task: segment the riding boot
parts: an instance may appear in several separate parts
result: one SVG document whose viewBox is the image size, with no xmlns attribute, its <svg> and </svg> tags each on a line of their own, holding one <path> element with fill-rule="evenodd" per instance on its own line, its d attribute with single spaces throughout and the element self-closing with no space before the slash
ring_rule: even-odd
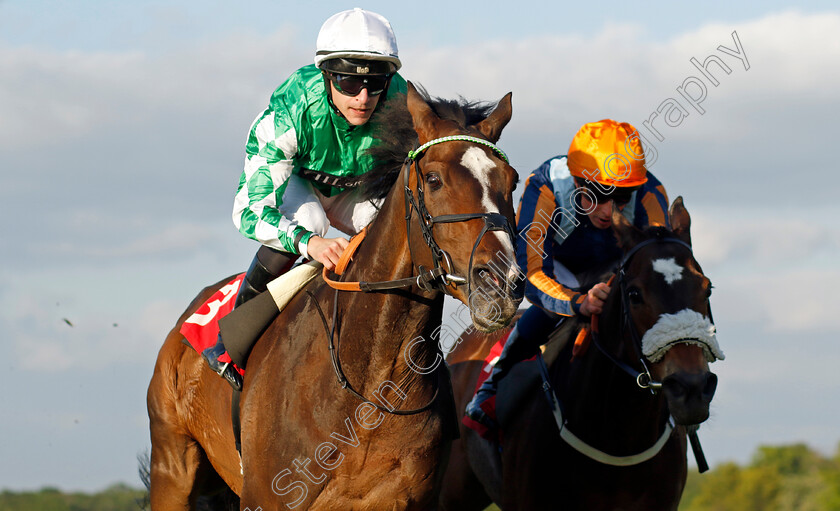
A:
<svg viewBox="0 0 840 511">
<path fill-rule="evenodd" d="M 497 424 L 486 412 L 494 407 L 488 400 L 496 396 L 498 384 L 516 363 L 529 358 L 537 353 L 540 345 L 546 341 L 548 336 L 559 324 L 557 316 L 537 306 L 532 306 L 524 312 L 510 333 L 507 341 L 490 375 L 482 384 L 471 401 L 466 408 L 466 415 L 478 422 L 491 429 L 497 428 Z"/>
<path fill-rule="evenodd" d="M 296 254 L 279 251 L 263 245 L 257 252 L 242 282 L 235 301 L 234 308 L 239 306 L 255 297 L 267 289 L 267 284 L 289 270 L 297 258 Z M 230 362 L 223 362 L 218 359 L 227 352 L 220 333 L 216 344 L 204 350 L 202 355 L 211 369 L 227 381 L 234 390 L 241 390 L 243 381 L 241 375 Z"/>
<path fill-rule="evenodd" d="M 491 429 L 495 429 L 499 426 L 487 413 L 486 408 L 490 399 L 496 396 L 499 382 L 517 362 L 524 360 L 536 353 L 539 345 L 534 345 L 534 339 L 525 337 L 521 334 L 517 325 L 511 331 L 500 356 L 493 366 L 490 376 L 483 382 L 466 408 L 465 412 L 467 416 Z"/>
</svg>

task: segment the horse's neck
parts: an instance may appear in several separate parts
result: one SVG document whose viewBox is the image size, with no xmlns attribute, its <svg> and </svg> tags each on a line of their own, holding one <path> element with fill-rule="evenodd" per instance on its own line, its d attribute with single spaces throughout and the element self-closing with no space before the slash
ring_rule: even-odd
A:
<svg viewBox="0 0 840 511">
<path fill-rule="evenodd" d="M 434 374 L 425 375 L 415 367 L 430 367 L 437 357 L 436 339 L 432 339 L 434 329 L 440 325 L 443 305 L 443 295 L 437 292 L 420 294 L 415 286 L 391 291 L 368 293 L 342 293 L 340 297 L 340 313 L 342 317 L 342 332 L 358 337 L 345 343 L 354 345 L 352 355 L 342 347 L 342 361 L 356 374 L 365 374 L 365 383 L 359 386 L 375 388 L 384 381 L 394 382 L 404 391 L 418 383 L 433 378 Z M 348 281 L 387 281 L 411 277 L 414 271 L 406 233 L 404 202 L 398 185 L 386 200 L 354 257 L 344 279 Z M 410 347 L 410 359 L 416 369 L 409 367 L 405 350 Z"/>
<path fill-rule="evenodd" d="M 614 364 L 592 344 L 578 366 L 571 366 L 569 371 L 560 377 L 560 385 L 563 390 L 564 399 L 567 403 L 566 412 L 571 429 L 585 439 L 592 439 L 593 443 L 608 440 L 615 446 L 620 442 L 631 450 L 639 450 L 652 444 L 659 436 L 667 414 L 665 401 L 661 393 L 653 396 L 648 390 L 640 389 L 632 378 Z M 629 334 L 621 329 L 621 308 L 615 299 L 604 307 L 604 312 L 599 319 L 601 344 L 608 350 L 617 344 L 616 337 Z M 628 364 L 634 368 L 642 368 L 636 359 Z M 624 339 L 625 346 L 632 341 Z"/>
</svg>

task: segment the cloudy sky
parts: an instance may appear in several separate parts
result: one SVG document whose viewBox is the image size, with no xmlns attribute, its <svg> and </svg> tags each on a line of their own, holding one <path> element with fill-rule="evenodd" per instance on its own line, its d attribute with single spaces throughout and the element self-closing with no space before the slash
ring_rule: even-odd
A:
<svg viewBox="0 0 840 511">
<path fill-rule="evenodd" d="M 249 126 L 276 86 L 299 66 L 311 62 L 317 30 L 329 14 L 355 6 L 337 2 L 107 1 L 0 0 L 0 279 L 0 342 L 6 391 L 0 394 L 1 490 L 55 486 L 94 491 L 118 480 L 137 485 L 135 455 L 149 447 L 145 393 L 159 345 L 182 310 L 201 287 L 247 267 L 257 246 L 237 233 L 229 218 Z M 651 168 L 673 197 L 682 195 L 692 215 L 695 254 L 716 286 L 712 301 L 725 360 L 712 366 L 721 378 L 711 418 L 700 431 L 709 462 L 748 461 L 757 444 L 803 442 L 832 453 L 840 440 L 840 368 L 837 252 L 840 247 L 838 162 L 831 154 L 840 108 L 840 13 L 833 2 L 710 2 L 677 6 L 670 2 L 559 5 L 555 2 L 432 2 L 409 8 L 379 1 L 359 5 L 389 17 L 399 40 L 404 75 L 439 96 L 494 100 L 513 90 L 514 117 L 499 142 L 522 176 L 565 149 L 581 124 L 609 117 L 639 126 L 657 157 Z M 729 71 L 710 63 L 716 86 L 691 63 L 716 55 Z M 705 97 L 696 109 L 676 90 L 682 86 L 689 95 Z"/>
</svg>

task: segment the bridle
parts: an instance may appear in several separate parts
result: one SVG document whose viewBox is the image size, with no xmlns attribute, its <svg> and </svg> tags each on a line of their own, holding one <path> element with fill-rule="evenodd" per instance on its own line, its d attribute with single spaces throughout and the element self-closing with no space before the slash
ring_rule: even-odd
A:
<svg viewBox="0 0 840 511">
<path fill-rule="evenodd" d="M 512 243 L 515 243 L 515 234 L 507 218 L 499 212 L 487 213 L 452 214 L 432 216 L 426 208 L 420 161 L 425 150 L 434 145 L 451 141 L 463 141 L 475 143 L 489 147 L 508 164 L 509 160 L 504 152 L 489 141 L 475 137 L 463 135 L 457 135 L 438 138 L 427 142 L 409 153 L 404 162 L 404 178 L 403 182 L 405 198 L 406 222 L 406 229 L 410 253 L 411 249 L 410 237 L 412 212 L 417 211 L 419 225 L 425 242 L 431 252 L 435 269 L 429 270 L 431 274 L 440 276 L 422 280 L 421 288 L 427 291 L 444 289 L 451 284 L 457 285 L 468 284 L 468 296 L 471 296 L 472 287 L 470 277 L 475 253 L 485 234 L 490 231 L 502 231 L 508 234 Z M 484 225 L 475 242 L 470 256 L 467 277 L 455 275 L 451 259 L 448 253 L 440 248 L 434 237 L 433 228 L 435 224 L 462 222 L 474 219 L 484 219 Z M 413 163 L 416 175 L 416 198 L 409 184 L 410 169 Z M 419 265 L 418 270 L 421 275 L 427 270 Z M 412 261 L 416 260 L 412 252 Z M 419 285 L 422 279 L 418 279 Z"/>
<path fill-rule="evenodd" d="M 592 317 L 591 340 L 602 354 L 608 358 L 613 364 L 632 377 L 640 388 L 650 390 L 653 394 L 662 388 L 662 383 L 653 380 L 642 352 L 642 341 L 633 323 L 629 308 L 629 298 L 627 290 L 627 267 L 635 254 L 644 247 L 654 244 L 675 243 L 688 249 L 693 258 L 693 251 L 690 245 L 676 238 L 653 238 L 637 244 L 622 257 L 616 273 L 621 299 L 622 331 L 626 329 L 630 332 L 635 353 L 643 369 L 640 373 L 626 363 L 619 360 L 605 349 L 600 342 L 597 325 L 597 316 Z M 669 416 L 662 433 L 655 443 L 644 451 L 629 456 L 615 456 L 602 451 L 588 444 L 572 433 L 562 413 L 562 406 L 553 389 L 548 369 L 541 355 L 537 355 L 537 359 L 542 381 L 542 389 L 547 399 L 562 439 L 570 446 L 582 454 L 601 463 L 614 466 L 633 466 L 648 460 L 657 455 L 668 441 L 674 428 L 673 418 Z M 697 435 L 697 425 L 685 428 L 701 473 L 709 469 Z M 713 322 L 709 306 L 709 319 Z M 687 339 L 678 339 L 677 342 Z"/>
<path fill-rule="evenodd" d="M 500 213 L 477 213 L 441 215 L 433 217 L 426 208 L 419 161 L 427 148 L 437 144 L 452 141 L 465 141 L 488 146 L 507 163 L 508 159 L 504 152 L 489 141 L 467 135 L 457 135 L 438 138 L 427 142 L 409 153 L 403 163 L 405 204 L 406 235 L 413 266 L 415 259 L 411 247 L 410 234 L 412 213 L 416 211 L 425 243 L 431 251 L 435 267 L 427 270 L 421 265 L 417 266 L 418 276 L 388 281 L 368 282 L 336 282 L 328 278 L 324 269 L 324 279 L 327 284 L 336 289 L 331 326 L 312 291 L 307 291 L 321 318 L 329 340 L 329 350 L 333 368 L 339 383 L 343 388 L 362 401 L 370 403 L 381 411 L 395 415 L 413 415 L 430 409 L 438 397 L 440 384 L 427 404 L 419 408 L 408 410 L 396 410 L 385 407 L 367 398 L 353 388 L 342 370 L 338 348 L 334 341 L 338 319 L 338 301 L 339 291 L 357 291 L 370 292 L 407 287 L 416 285 L 425 291 L 447 291 L 450 285 L 458 286 L 466 283 L 471 292 L 471 273 L 474 255 L 484 235 L 488 232 L 497 230 L 506 232 L 514 243 L 514 232 L 507 218 Z M 455 276 L 451 258 L 436 242 L 433 231 L 434 224 L 466 221 L 484 218 L 484 225 L 472 249 L 468 270 L 468 277 Z M 409 184 L 409 177 L 412 163 L 417 176 L 416 197 Z M 338 263 L 343 267 L 350 258 L 350 253 L 341 255 L 346 263 Z M 355 249 L 361 240 L 350 244 Z"/>
<path fill-rule="evenodd" d="M 425 244 L 431 251 L 434 267 L 428 269 L 421 265 L 417 265 L 418 275 L 414 277 L 385 281 L 368 282 L 364 281 L 356 282 L 336 281 L 329 278 L 327 269 L 323 271 L 324 281 L 333 288 L 343 291 L 357 291 L 370 292 L 407 287 L 416 285 L 424 291 L 439 291 L 448 293 L 451 286 L 468 285 L 468 296 L 471 296 L 472 286 L 470 275 L 472 270 L 475 253 L 485 234 L 490 231 L 503 231 L 509 236 L 511 243 L 515 244 L 515 233 L 507 218 L 499 212 L 438 215 L 433 217 L 426 208 L 420 163 L 423 153 L 430 146 L 451 141 L 468 141 L 489 147 L 507 163 L 508 159 L 503 151 L 487 140 L 465 135 L 455 135 L 434 139 L 409 152 L 402 166 L 405 207 L 406 236 L 413 266 L 416 259 L 411 246 L 411 219 L 415 210 Z M 467 277 L 454 274 L 454 268 L 451 258 L 447 252 L 440 248 L 434 237 L 433 228 L 435 224 L 462 222 L 476 219 L 484 219 L 484 225 L 475 242 L 470 256 Z M 335 273 L 341 273 L 366 232 L 366 228 L 361 233 L 352 239 L 348 248 L 342 256 Z M 417 178 L 416 193 L 411 189 L 409 179 L 412 165 L 415 170 Z"/>
<path fill-rule="evenodd" d="M 619 360 L 606 350 L 600 342 L 600 337 L 595 329 L 592 330 L 592 341 L 599 351 L 615 365 L 633 378 L 638 386 L 643 389 L 649 389 L 653 394 L 662 388 L 662 383 L 653 380 L 642 352 L 642 340 L 633 322 L 629 304 L 629 297 L 627 289 L 627 267 L 635 254 L 644 247 L 654 244 L 674 243 L 686 247 L 693 258 L 693 248 L 687 243 L 675 238 L 655 238 L 641 242 L 630 249 L 623 257 L 619 264 L 617 271 L 617 278 L 621 300 L 622 318 L 622 331 L 629 331 L 631 337 L 634 353 L 643 369 L 640 373 L 624 362 Z M 688 339 L 675 339 L 675 343 Z M 711 308 L 709 312 L 711 320 Z"/>
</svg>

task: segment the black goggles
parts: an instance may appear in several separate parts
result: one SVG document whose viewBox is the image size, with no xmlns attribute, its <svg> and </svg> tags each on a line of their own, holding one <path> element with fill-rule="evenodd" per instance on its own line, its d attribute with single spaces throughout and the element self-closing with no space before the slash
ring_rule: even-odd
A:
<svg viewBox="0 0 840 511">
<path fill-rule="evenodd" d="M 337 73 L 327 73 L 330 80 L 337 90 L 344 95 L 354 97 L 361 93 L 362 89 L 367 88 L 369 96 L 376 96 L 382 93 L 385 89 L 392 75 L 382 75 L 382 74 L 362 76 Z"/>
<path fill-rule="evenodd" d="M 604 192 L 603 188 L 607 188 L 603 185 L 598 185 L 587 181 L 583 181 L 582 185 L 587 189 L 588 193 L 586 194 L 590 199 L 594 196 L 596 203 L 600 204 L 612 200 L 618 206 L 623 206 L 629 203 L 633 193 L 640 187 L 611 187 L 612 191 Z"/>
</svg>

